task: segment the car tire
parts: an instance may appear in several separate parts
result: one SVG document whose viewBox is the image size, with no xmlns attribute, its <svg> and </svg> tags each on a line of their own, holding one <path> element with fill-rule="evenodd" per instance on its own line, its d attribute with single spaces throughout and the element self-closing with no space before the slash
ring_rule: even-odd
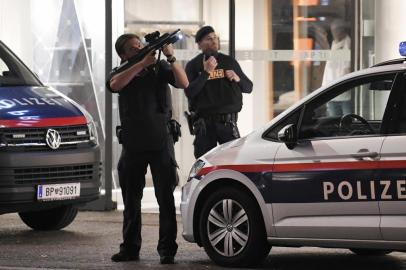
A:
<svg viewBox="0 0 406 270">
<path fill-rule="evenodd" d="M 257 204 L 252 197 L 245 192 L 235 188 L 218 189 L 208 196 L 204 203 L 199 220 L 199 231 L 203 247 L 208 255 L 216 264 L 227 267 L 249 267 L 254 266 L 262 262 L 267 256 L 271 248 L 267 240 L 267 236 L 261 212 Z"/>
<path fill-rule="evenodd" d="M 78 212 L 77 206 L 69 205 L 59 207 L 47 210 L 27 212 L 22 212 L 18 214 L 22 220 L 26 225 L 35 230 L 40 230 L 44 231 L 53 230 L 58 230 L 64 228 L 70 224 L 75 218 Z"/>
<path fill-rule="evenodd" d="M 381 256 L 386 255 L 392 252 L 392 250 L 385 250 L 367 249 L 350 249 L 352 252 L 358 255 L 365 256 Z"/>
</svg>

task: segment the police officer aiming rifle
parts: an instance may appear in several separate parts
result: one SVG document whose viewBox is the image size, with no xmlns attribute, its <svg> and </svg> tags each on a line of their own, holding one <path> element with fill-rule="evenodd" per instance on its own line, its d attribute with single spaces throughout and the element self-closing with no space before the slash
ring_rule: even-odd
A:
<svg viewBox="0 0 406 270">
<path fill-rule="evenodd" d="M 139 253 L 141 246 L 141 202 L 147 168 L 148 164 L 151 170 L 156 196 L 160 211 L 159 218 L 159 240 L 157 248 L 162 264 L 174 263 L 174 257 L 177 251 L 176 235 L 177 231 L 176 216 L 173 192 L 177 182 L 176 171 L 177 166 L 174 154 L 173 139 L 167 126 L 171 116 L 171 104 L 168 99 L 168 83 L 179 88 L 186 88 L 188 84 L 188 79 L 183 69 L 174 56 L 174 50 L 171 44 L 176 41 L 173 34 L 165 34 L 160 38 L 156 33 L 154 39 L 145 48 L 138 36 L 133 34 L 124 34 L 117 39 L 115 46 L 117 52 L 121 59 L 123 64 L 113 70 L 107 84 L 108 89 L 119 94 L 119 109 L 122 129 L 120 135 L 123 147 L 118 166 L 119 179 L 124 203 L 123 242 L 120 246 L 120 251 L 111 258 L 114 262 L 139 260 Z M 155 50 L 161 51 L 166 57 L 166 61 L 156 59 Z"/>
</svg>

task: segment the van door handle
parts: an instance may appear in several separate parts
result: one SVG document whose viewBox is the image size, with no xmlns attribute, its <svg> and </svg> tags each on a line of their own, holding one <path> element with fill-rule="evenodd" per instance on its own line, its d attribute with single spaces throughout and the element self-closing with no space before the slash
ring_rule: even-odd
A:
<svg viewBox="0 0 406 270">
<path fill-rule="evenodd" d="M 366 151 L 368 152 L 361 151 L 360 152 L 353 154 L 351 154 L 351 156 L 358 160 L 362 160 L 367 159 L 377 160 L 379 157 L 379 156 L 377 152 L 372 152 Z"/>
</svg>

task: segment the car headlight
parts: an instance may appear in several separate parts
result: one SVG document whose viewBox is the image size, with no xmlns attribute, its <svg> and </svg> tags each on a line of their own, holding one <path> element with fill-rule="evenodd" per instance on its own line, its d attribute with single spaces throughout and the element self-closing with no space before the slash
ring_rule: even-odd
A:
<svg viewBox="0 0 406 270">
<path fill-rule="evenodd" d="M 89 135 L 89 139 L 94 145 L 98 145 L 98 139 L 97 128 L 93 120 L 87 123 Z"/>
<path fill-rule="evenodd" d="M 205 163 L 205 162 L 201 160 L 197 160 L 193 166 L 192 167 L 189 174 L 188 181 L 189 181 L 198 174 L 200 170 L 204 167 Z"/>
<path fill-rule="evenodd" d="M 88 129 L 89 137 L 90 142 L 94 144 L 94 145 L 98 145 L 99 144 L 98 140 L 98 136 L 96 123 L 95 123 L 91 114 L 84 109 L 82 109 L 82 111 L 86 119 Z"/>
</svg>

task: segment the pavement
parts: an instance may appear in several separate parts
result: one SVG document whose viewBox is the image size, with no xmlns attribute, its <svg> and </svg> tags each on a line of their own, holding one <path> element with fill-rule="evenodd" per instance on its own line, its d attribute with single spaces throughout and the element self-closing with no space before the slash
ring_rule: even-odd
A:
<svg viewBox="0 0 406 270">
<path fill-rule="evenodd" d="M 47 232 L 34 231 L 27 227 L 19 218 L 17 214 L 10 214 L 0 215 L 0 269 L 8 269 L 12 270 L 23 269 L 129 269 L 154 269 L 172 267 L 159 265 L 159 256 L 156 250 L 156 246 L 158 239 L 158 214 L 143 214 L 143 244 L 140 255 L 141 259 L 139 262 L 113 263 L 110 259 L 111 255 L 117 252 L 121 241 L 122 211 L 112 211 L 110 212 L 80 212 L 74 222 L 64 230 Z M 214 266 L 205 253 L 203 249 L 194 244 L 185 242 L 181 236 L 181 229 L 180 218 L 178 215 L 178 227 L 179 232 L 178 239 L 179 245 L 176 268 L 183 269 L 206 269 L 210 266 Z"/>
<path fill-rule="evenodd" d="M 156 247 L 158 239 L 158 214 L 144 213 L 142 230 L 143 242 L 140 254 L 141 260 L 137 262 L 129 262 L 113 263 L 110 259 L 111 255 L 117 252 L 121 241 L 122 211 L 98 212 L 81 211 L 73 223 L 65 229 L 58 231 L 44 232 L 32 230 L 22 223 L 17 214 L 10 214 L 0 215 L 0 270 L 30 270 L 49 269 L 56 270 L 79 269 L 101 270 L 108 269 L 129 270 L 140 269 L 225 269 L 214 264 L 208 257 L 202 248 L 193 243 L 186 242 L 181 236 L 182 226 L 178 215 L 178 242 L 179 246 L 175 265 L 160 265 Z M 376 270 L 406 270 L 406 253 L 394 252 L 386 256 L 358 256 L 345 249 L 329 249 L 302 247 L 298 248 L 274 247 L 266 260 L 256 269 L 293 270 L 301 269 L 306 270 L 326 269 L 331 270 L 357 270 L 361 269 Z"/>
</svg>

